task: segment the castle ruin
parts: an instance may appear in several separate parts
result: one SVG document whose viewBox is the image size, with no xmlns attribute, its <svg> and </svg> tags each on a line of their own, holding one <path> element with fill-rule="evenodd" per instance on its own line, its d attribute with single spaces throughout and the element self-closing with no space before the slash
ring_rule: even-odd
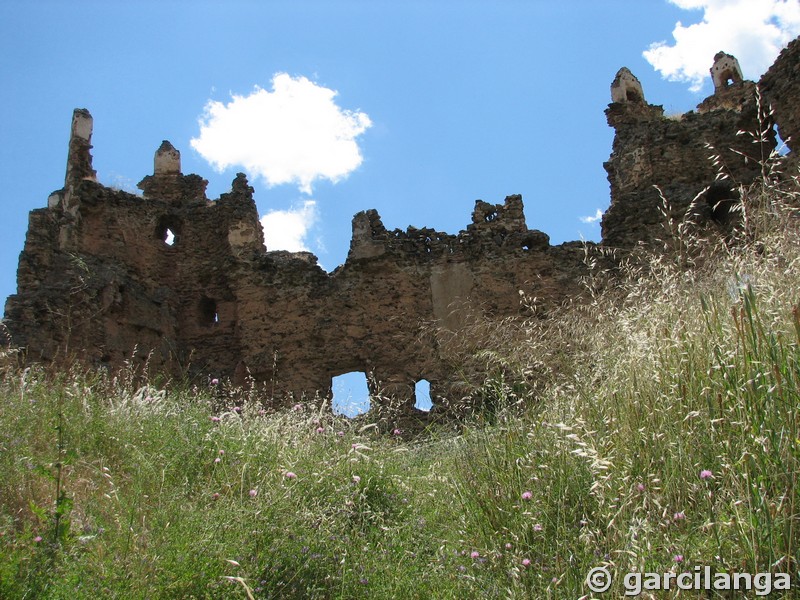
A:
<svg viewBox="0 0 800 600">
<path fill-rule="evenodd" d="M 310 252 L 267 251 L 251 187 L 244 174 L 237 174 L 228 193 L 210 201 L 203 177 L 181 173 L 180 153 L 166 140 L 155 153 L 154 171 L 139 183 L 142 197 L 107 187 L 97 182 L 91 155 L 92 118 L 87 110 L 74 111 L 64 187 L 51 195 L 46 208 L 33 210 L 18 270 L 18 292 L 7 299 L 4 321 L 14 345 L 24 349 L 27 362 L 52 362 L 75 355 L 87 363 L 116 368 L 131 360 L 147 362 L 151 372 L 225 378 L 241 384 L 248 377 L 267 384 L 277 403 L 317 395 L 330 396 L 332 377 L 352 371 L 368 372 L 373 392 L 413 407 L 415 382 L 429 380 L 434 405 L 447 408 L 460 400 L 460 375 L 432 330 L 439 328 L 455 335 L 475 319 L 527 316 L 519 290 L 537 296 L 543 310 L 580 297 L 586 269 L 582 242 L 551 245 L 546 234 L 527 227 L 521 196 L 510 196 L 498 205 L 477 200 L 468 226 L 455 235 L 423 227 L 387 230 L 375 209 L 354 215 L 349 254 L 344 264 L 328 274 Z M 771 104 L 783 138 L 789 142 L 800 122 L 796 103 L 800 46 L 795 40 L 758 84 L 743 80 L 736 58 L 719 53 L 711 70 L 716 91 L 693 112 L 673 117 L 646 101 L 641 84 L 628 69 L 621 69 L 612 85 L 607 120 L 617 132 L 607 167 L 612 202 L 602 221 L 602 246 L 626 251 L 665 237 L 662 193 L 675 220 L 690 214 L 702 228 L 723 230 L 730 224 L 725 202 L 737 199 L 737 186 L 755 181 L 761 173 L 757 159 L 775 148 L 773 127 L 758 144 L 736 132 L 763 129 L 765 111 L 758 108 L 757 91 Z M 731 177 L 720 181 L 711 154 L 717 155 Z"/>
</svg>

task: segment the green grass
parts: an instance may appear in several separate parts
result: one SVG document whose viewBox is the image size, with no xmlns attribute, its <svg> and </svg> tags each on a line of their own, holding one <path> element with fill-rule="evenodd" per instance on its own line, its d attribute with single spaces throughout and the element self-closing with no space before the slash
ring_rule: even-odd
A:
<svg viewBox="0 0 800 600">
<path fill-rule="evenodd" d="M 664 255 L 624 261 L 611 280 L 599 270 L 588 284 L 589 300 L 544 319 L 482 324 L 462 353 L 464 371 L 486 373 L 484 411 L 467 417 L 457 432 L 441 426 L 415 436 L 380 433 L 385 429 L 333 416 L 324 406 L 310 404 L 267 414 L 253 398 L 237 413 L 234 399 L 221 389 L 174 384 L 146 385 L 124 374 L 116 378 L 98 372 L 6 368 L 0 388 L 0 598 L 590 598 L 585 579 L 591 567 L 606 566 L 616 577 L 607 598 L 624 595 L 623 574 L 632 571 L 682 571 L 708 565 L 715 572 L 790 573 L 797 588 L 799 535 L 797 478 L 800 470 L 800 247 L 792 191 L 751 190 L 745 229 L 735 241 L 703 248 L 690 269 Z M 687 233 L 678 231 L 686 248 L 697 242 Z"/>
</svg>

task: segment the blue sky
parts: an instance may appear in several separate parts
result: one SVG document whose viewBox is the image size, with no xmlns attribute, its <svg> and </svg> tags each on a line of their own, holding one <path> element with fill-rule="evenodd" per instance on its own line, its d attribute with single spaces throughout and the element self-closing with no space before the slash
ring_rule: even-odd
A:
<svg viewBox="0 0 800 600">
<path fill-rule="evenodd" d="M 328 271 L 346 259 L 353 213 L 376 207 L 387 227 L 426 226 L 453 233 L 467 226 L 475 199 L 500 203 L 507 194 L 523 194 L 528 225 L 549 234 L 553 243 L 583 238 L 599 240 L 599 223 L 583 221 L 609 206 L 608 184 L 602 164 L 609 157 L 613 135 L 602 114 L 610 100 L 609 86 L 619 68 L 626 65 L 641 80 L 647 100 L 675 113 L 692 109 L 713 90 L 707 72 L 717 50 L 737 55 L 746 77 L 757 80 L 785 43 L 800 33 L 799 0 L 421 1 L 201 1 L 197 2 L 31 1 L 1 0 L 0 11 L 0 298 L 15 292 L 17 258 L 23 246 L 29 210 L 46 206 L 48 194 L 63 185 L 71 112 L 76 107 L 89 108 L 94 118 L 94 165 L 100 182 L 136 192 L 135 184 L 153 170 L 153 152 L 167 138 L 182 152 L 183 173 L 197 173 L 208 179 L 210 199 L 228 190 L 237 170 L 248 173 L 259 210 L 278 231 L 266 239 L 269 249 L 301 246 L 315 253 Z M 247 129 L 258 131 L 263 144 L 247 141 Z M 285 123 L 287 131 L 270 132 L 275 123 Z"/>
</svg>

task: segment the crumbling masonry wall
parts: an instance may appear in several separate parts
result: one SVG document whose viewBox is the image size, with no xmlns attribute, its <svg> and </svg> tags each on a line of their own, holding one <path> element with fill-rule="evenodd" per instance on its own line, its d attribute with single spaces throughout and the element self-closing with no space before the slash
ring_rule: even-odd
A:
<svg viewBox="0 0 800 600">
<path fill-rule="evenodd" d="M 214 201 L 206 198 L 206 181 L 197 175 L 182 175 L 179 151 L 165 141 L 155 154 L 154 173 L 140 181 L 141 197 L 98 184 L 91 159 L 92 116 L 86 110 L 75 110 L 64 187 L 51 195 L 47 207 L 31 211 L 26 244 L 19 261 L 17 294 L 8 298 L 4 321 L 16 345 L 25 349 L 27 360 L 50 362 L 73 355 L 94 364 L 118 367 L 130 360 L 148 364 L 151 372 L 228 377 L 241 384 L 247 375 L 267 385 L 277 402 L 320 393 L 329 397 L 332 377 L 354 370 L 370 373 L 374 390 L 413 406 L 415 382 L 429 379 L 435 405 L 446 407 L 460 401 L 461 376 L 433 331 L 440 327 L 456 336 L 477 319 L 526 316 L 519 290 L 537 297 L 542 311 L 580 296 L 586 270 L 583 245 L 576 242 L 553 246 L 545 233 L 527 228 L 521 196 L 508 196 L 501 205 L 477 201 L 469 225 L 455 235 L 424 228 L 387 230 L 374 209 L 356 214 L 347 262 L 326 274 L 313 254 L 266 250 L 252 189 L 243 174 L 236 175 L 230 191 Z M 759 126 L 756 84 L 735 78 L 735 58 L 722 54 L 714 64 L 727 80 L 693 112 L 675 118 L 665 117 L 660 107 L 647 104 L 640 82 L 625 68 L 613 82 L 607 116 L 616 133 L 612 155 L 606 166 L 611 187 L 611 204 L 602 221 L 603 245 L 626 250 L 664 236 L 659 186 L 678 220 L 700 193 L 699 208 L 688 211 L 700 227 L 727 227 L 719 206 L 736 195 L 734 183 L 747 183 L 759 176 L 759 166 L 741 158 L 754 150 L 751 140 L 736 133 Z M 798 47 L 795 41 L 764 77 L 764 90 L 776 108 L 775 119 L 791 133 L 799 121 L 793 99 L 798 83 Z M 731 182 L 718 183 L 717 169 L 708 159 L 712 146 L 731 175 Z M 757 152 L 770 151 L 775 141 L 770 137 Z"/>
</svg>

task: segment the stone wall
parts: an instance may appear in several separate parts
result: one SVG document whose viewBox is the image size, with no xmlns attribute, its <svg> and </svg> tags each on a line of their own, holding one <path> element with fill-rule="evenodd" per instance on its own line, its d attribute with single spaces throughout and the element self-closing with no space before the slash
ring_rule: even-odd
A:
<svg viewBox="0 0 800 600">
<path fill-rule="evenodd" d="M 236 175 L 230 192 L 209 201 L 201 176 L 181 174 L 180 153 L 166 140 L 155 154 L 154 173 L 141 181 L 142 197 L 111 189 L 96 182 L 91 153 L 92 120 L 87 110 L 75 110 L 64 187 L 51 195 L 47 208 L 33 210 L 18 270 L 18 293 L 7 300 L 5 321 L 15 345 L 26 349 L 28 361 L 52 362 L 71 357 L 114 368 L 131 361 L 173 376 L 228 377 L 240 384 L 248 375 L 268 386 L 277 402 L 291 402 L 301 396 L 330 395 L 332 377 L 354 370 L 371 374 L 373 390 L 413 406 L 415 382 L 429 379 L 434 404 L 445 407 L 459 403 L 461 376 L 434 331 L 444 330 L 456 336 L 477 319 L 529 316 L 519 290 L 537 296 L 542 316 L 553 306 L 581 298 L 585 247 L 577 242 L 551 246 L 547 234 L 527 228 L 521 196 L 508 196 L 501 205 L 477 201 L 469 225 L 455 235 L 420 227 L 387 231 L 375 209 L 355 214 L 348 260 L 331 274 L 324 271 L 313 254 L 266 250 L 252 189 L 243 174 Z M 716 57 L 718 87 L 693 113 L 666 117 L 661 107 L 648 104 L 638 79 L 623 68 L 612 85 L 607 117 L 617 136 L 607 165 L 612 202 L 602 221 L 603 246 L 625 249 L 658 242 L 664 235 L 661 190 L 677 223 L 688 214 L 701 229 L 730 227 L 724 202 L 736 197 L 736 184 L 752 182 L 761 173 L 757 162 L 742 159 L 773 149 L 773 134 L 756 144 L 736 132 L 760 126 L 755 84 L 738 78 L 735 59 L 722 53 Z M 763 87 L 787 136 L 796 130 L 797 110 L 792 100 L 798 84 L 798 49 L 795 41 L 764 78 Z M 729 178 L 717 177 L 722 165 Z"/>
</svg>

